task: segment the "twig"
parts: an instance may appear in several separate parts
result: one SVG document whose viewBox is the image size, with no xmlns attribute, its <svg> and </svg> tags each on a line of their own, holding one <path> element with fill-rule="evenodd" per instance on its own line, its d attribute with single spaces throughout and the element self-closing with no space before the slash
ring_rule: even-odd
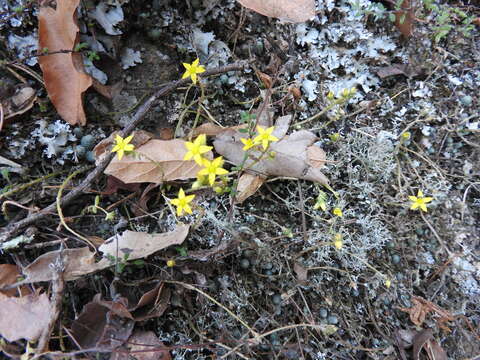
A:
<svg viewBox="0 0 480 360">
<path fill-rule="evenodd" d="M 441 249 L 445 249 L 449 256 L 453 256 L 454 255 L 445 244 L 441 237 L 438 234 L 435 229 L 431 224 L 426 218 L 422 211 L 420 211 L 420 214 L 422 218 L 429 228 L 437 240 L 440 244 L 441 245 Z M 438 253 L 439 251 L 435 252 Z"/>
<path fill-rule="evenodd" d="M 305 212 L 303 195 L 300 180 L 297 181 L 300 201 L 301 215 L 302 224 L 303 236 L 305 243 L 308 243 L 307 228 L 306 223 L 306 219 Z"/>
<path fill-rule="evenodd" d="M 167 83 L 146 100 L 137 110 L 133 116 L 130 123 L 127 124 L 121 132 L 120 135 L 124 137 L 131 133 L 144 118 L 149 111 L 159 98 L 173 91 L 179 87 L 188 83 L 191 79 L 182 79 Z M 8 240 L 20 233 L 22 229 L 45 218 L 55 212 L 56 208 L 56 202 L 54 202 L 37 213 L 31 215 L 26 218 L 8 226 L 0 233 L 0 243 Z M 73 190 L 66 195 L 61 201 L 61 206 L 65 206 L 83 193 L 85 189 L 89 188 L 93 181 L 103 174 L 103 172 L 115 155 L 113 152 L 106 156 L 88 176 Z M 247 63 L 239 63 L 208 70 L 202 74 L 203 77 L 210 76 L 227 72 L 243 70 L 247 67 Z"/>
<path fill-rule="evenodd" d="M 56 322 L 58 318 L 62 307 L 64 286 L 64 279 L 63 275 L 65 268 L 63 256 L 63 244 L 61 250 L 58 257 L 54 263 L 50 264 L 50 267 L 53 272 L 54 276 L 52 289 L 52 299 L 53 307 L 51 315 L 49 322 L 47 326 L 43 331 L 41 336 L 39 340 L 36 352 L 38 353 L 42 353 L 48 350 L 48 345 L 51 337 L 51 333 Z"/>
</svg>

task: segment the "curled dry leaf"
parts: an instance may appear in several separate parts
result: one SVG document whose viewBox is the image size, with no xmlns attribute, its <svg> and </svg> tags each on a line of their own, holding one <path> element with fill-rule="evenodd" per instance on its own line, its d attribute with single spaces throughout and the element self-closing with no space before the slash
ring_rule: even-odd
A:
<svg viewBox="0 0 480 360">
<path fill-rule="evenodd" d="M 133 359 L 140 360 L 171 360 L 171 355 L 167 349 L 161 350 L 164 345 L 152 331 L 146 331 L 136 330 L 126 342 L 127 352 L 120 352 L 112 354 L 111 360 L 129 360 Z"/>
<path fill-rule="evenodd" d="M 99 247 L 99 250 L 103 252 L 105 256 L 110 255 L 116 258 L 117 240 L 118 240 L 119 257 L 123 258 L 123 254 L 129 253 L 128 260 L 133 260 L 145 257 L 174 244 L 179 244 L 183 242 L 188 234 L 189 225 L 180 225 L 173 231 L 165 233 L 154 234 L 150 234 L 139 232 L 127 231 L 117 237 L 111 238 Z M 65 269 L 63 274 L 65 282 L 77 279 L 85 275 L 104 269 L 113 265 L 109 259 L 105 258 L 95 263 L 95 253 L 87 247 L 72 249 L 65 249 L 62 254 L 65 264 Z M 42 255 L 24 269 L 23 273 L 26 278 L 18 285 L 44 281 L 51 281 L 54 277 L 54 273 L 49 265 L 54 262 L 60 255 L 60 250 L 56 250 Z"/>
<path fill-rule="evenodd" d="M 4 100 L 2 100 L 0 105 L 3 107 L 3 113 L 4 119 L 8 119 L 13 117 L 24 113 L 33 107 L 36 99 L 36 94 L 34 89 L 26 86 L 19 89 L 10 97 Z"/>
<path fill-rule="evenodd" d="M 297 280 L 301 283 L 305 283 L 308 279 L 308 269 L 301 265 L 300 263 L 296 262 L 294 264 L 294 270 L 297 276 Z"/>
<path fill-rule="evenodd" d="M 39 338 L 43 331 L 48 325 L 51 317 L 52 307 L 48 297 L 45 293 L 43 294 L 36 293 L 22 297 L 10 297 L 0 293 L 0 335 L 10 342 L 16 341 L 21 339 L 25 339 L 29 341 L 35 341 Z"/>
<path fill-rule="evenodd" d="M 421 297 L 415 296 L 412 299 L 413 306 L 410 308 L 398 308 L 402 311 L 407 312 L 410 316 L 410 320 L 417 326 L 421 326 L 425 320 L 426 316 L 431 312 L 438 316 L 438 320 L 437 320 L 439 327 L 443 329 L 448 332 L 450 331 L 448 327 L 444 324 L 449 321 L 452 321 L 456 318 L 450 312 L 427 300 Z"/>
<path fill-rule="evenodd" d="M 431 329 L 425 329 L 418 332 L 415 336 L 413 340 L 413 360 L 419 360 L 422 349 L 426 351 L 427 355 L 430 360 L 447 360 L 448 358 L 445 352 L 433 337 L 433 333 Z"/>
<path fill-rule="evenodd" d="M 325 165 L 325 152 L 313 144 L 316 140 L 316 136 L 308 131 L 300 131 L 286 137 L 292 116 L 286 115 L 277 119 L 273 133 L 280 141 L 272 143 L 269 150 L 275 152 L 274 159 L 265 156 L 260 161 L 256 161 L 262 154 L 257 151 L 251 151 L 252 158 L 248 160 L 245 165 L 249 170 L 240 177 L 235 201 L 239 204 L 257 191 L 261 187 L 267 176 L 280 176 L 300 178 L 318 182 L 322 184 L 328 184 L 328 180 L 320 170 Z M 243 144 L 240 139 L 248 135 L 229 129 L 217 135 L 214 142 L 215 150 L 236 165 L 242 164 L 244 155 Z"/>
<path fill-rule="evenodd" d="M 105 170 L 105 174 L 114 176 L 125 183 L 139 183 L 144 182 L 161 183 L 166 181 L 179 180 L 183 180 L 195 178 L 201 167 L 192 160 L 188 161 L 183 160 L 186 153 L 185 141 L 180 139 L 176 139 L 167 141 L 159 140 L 151 140 L 136 149 L 136 155 L 132 155 L 124 156 L 120 161 L 116 156 Z M 212 159 L 212 153 L 208 152 L 204 155 Z"/>
<path fill-rule="evenodd" d="M 263 184 L 266 178 L 265 176 L 248 173 L 243 173 L 240 177 L 238 182 L 237 189 L 237 194 L 235 198 L 235 203 L 241 203 L 254 194 Z"/>
<path fill-rule="evenodd" d="M 304 22 L 315 16 L 315 0 L 294 0 L 296 1 L 288 0 L 238 0 L 239 3 L 246 7 L 263 15 L 271 17 L 277 18 L 283 21 L 296 23 L 299 22 Z"/>
<path fill-rule="evenodd" d="M 17 266 L 12 264 L 0 264 L 0 289 L 16 283 L 18 279 L 21 275 Z M 12 289 L 6 290 L 0 290 L 0 294 L 2 294 L 10 297 L 17 296 L 21 297 L 31 293 L 31 290 L 27 286 L 17 287 Z"/>
<path fill-rule="evenodd" d="M 254 158 L 260 159 L 261 153 L 258 151 L 251 151 L 252 156 L 246 161 L 245 165 L 249 172 L 256 174 L 267 176 L 282 176 L 308 180 L 317 182 L 323 184 L 328 184 L 328 180 L 324 174 L 317 168 L 309 164 L 310 160 L 319 165 L 319 159 L 311 160 L 308 157 L 309 149 L 317 139 L 313 133 L 305 130 L 301 130 L 283 138 L 279 141 L 271 144 L 269 151 L 273 151 L 274 155 L 273 159 L 267 156 L 258 161 Z M 246 135 L 233 131 L 227 131 L 217 136 L 214 142 L 215 150 L 226 158 L 235 165 L 240 165 L 244 157 L 243 145 L 240 139 Z M 318 156 L 318 151 L 312 149 L 310 152 Z"/>
<path fill-rule="evenodd" d="M 53 104 L 62 118 L 72 125 L 85 125 L 86 119 L 82 102 L 82 95 L 92 84 L 91 77 L 84 72 L 81 54 L 77 53 L 57 53 L 38 57 L 38 60 L 43 73 L 43 77 L 48 94 Z M 57 1 L 56 10 L 46 4 L 49 2 L 44 2 L 40 8 L 39 19 L 39 49 L 48 49 L 49 53 L 67 50 L 73 50 L 78 40 L 79 29 L 76 23 L 76 10 L 80 0 Z"/>
<path fill-rule="evenodd" d="M 105 301 L 101 299 L 101 295 L 97 294 L 91 302 L 85 305 L 79 316 L 72 324 L 72 336 L 81 348 L 91 348 L 114 349 L 122 345 L 131 335 L 134 325 L 134 321 L 126 306 L 126 299 L 120 298 L 116 301 Z"/>
</svg>

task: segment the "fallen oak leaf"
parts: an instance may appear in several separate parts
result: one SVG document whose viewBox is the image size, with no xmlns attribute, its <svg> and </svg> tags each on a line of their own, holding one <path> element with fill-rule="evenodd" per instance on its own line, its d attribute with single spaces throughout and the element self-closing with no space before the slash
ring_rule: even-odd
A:
<svg viewBox="0 0 480 360">
<path fill-rule="evenodd" d="M 413 341 L 413 360 L 419 360 L 422 349 L 426 351 L 428 356 L 430 360 L 448 360 L 447 356 L 445 352 L 433 337 L 433 331 L 430 329 L 425 329 L 420 331 L 414 336 Z"/>
<path fill-rule="evenodd" d="M 17 341 L 21 339 L 25 339 L 29 341 L 35 341 L 39 338 L 43 331 L 48 325 L 51 317 L 52 307 L 49 298 L 45 293 L 41 294 L 36 293 L 22 297 L 10 297 L 0 292 L 0 335 L 10 342 Z"/>
<path fill-rule="evenodd" d="M 82 102 L 83 93 L 92 85 L 92 78 L 84 72 L 81 54 L 77 52 L 53 53 L 68 50 L 73 51 L 78 41 L 79 28 L 76 23 L 76 10 L 80 0 L 65 0 L 57 2 L 56 9 L 50 8 L 45 0 L 40 8 L 39 17 L 39 49 L 46 49 L 53 54 L 48 54 L 39 57 L 39 64 L 41 68 L 47 92 L 53 104 L 62 118 L 72 125 L 86 125 L 86 118 Z"/>
<path fill-rule="evenodd" d="M 414 14 L 413 3 L 411 0 L 401 0 L 399 5 L 401 9 L 394 12 L 395 16 L 395 25 L 404 37 L 407 38 L 411 36 L 413 29 L 413 23 L 415 18 Z M 394 5 L 397 7 L 397 4 Z"/>
<path fill-rule="evenodd" d="M 176 139 L 166 141 L 154 139 L 135 149 L 135 155 L 126 155 L 120 161 L 116 156 L 105 170 L 105 174 L 114 176 L 125 183 L 137 183 L 142 182 L 161 183 L 166 181 L 191 179 L 196 177 L 198 172 L 202 168 L 192 160 L 183 160 L 187 151 L 184 140 Z M 204 156 L 211 159 L 212 155 L 211 150 Z"/>
<path fill-rule="evenodd" d="M 95 262 L 95 253 L 87 247 L 68 249 L 52 251 L 39 256 L 36 260 L 23 269 L 24 280 L 16 284 L 17 285 L 46 281 L 50 281 L 54 278 L 55 274 L 49 265 L 55 261 L 61 253 L 64 259 L 65 265 L 63 276 L 65 281 L 75 280 L 83 276 L 109 267 L 113 265 L 111 261 L 107 258 L 103 258 L 99 262 Z M 139 232 L 127 231 L 120 235 L 111 238 L 104 242 L 99 248 L 105 256 L 109 255 L 116 258 L 117 240 L 119 251 L 123 254 L 129 253 L 128 260 L 133 260 L 145 257 L 174 244 L 179 244 L 183 242 L 188 234 L 189 229 L 189 225 L 179 225 L 175 230 L 167 233 L 150 234 Z"/>
<path fill-rule="evenodd" d="M 167 348 L 163 349 L 164 345 L 152 331 L 145 331 L 135 330 L 126 343 L 125 347 L 127 348 L 127 352 L 118 352 L 112 355 L 111 360 L 129 360 L 133 358 L 137 360 L 171 360 L 171 355 Z"/>
<path fill-rule="evenodd" d="M 254 194 L 263 184 L 266 178 L 265 176 L 245 172 L 240 176 L 237 187 L 237 192 L 235 198 L 235 203 L 241 203 Z"/>
<path fill-rule="evenodd" d="M 33 107 L 36 100 L 36 93 L 34 89 L 28 86 L 24 86 L 16 91 L 12 96 L 4 100 L 2 100 L 0 104 L 3 108 L 3 115 L 5 120 L 24 113 Z"/>
<path fill-rule="evenodd" d="M 299 22 L 304 22 L 314 17 L 315 15 L 315 4 L 314 0 L 294 0 L 296 1 L 288 0 L 236 0 L 241 4 L 246 7 L 265 16 L 277 18 L 283 21 L 296 23 Z"/>
<path fill-rule="evenodd" d="M 251 152 L 252 156 L 245 162 L 244 168 L 248 169 L 247 171 L 266 176 L 278 176 L 289 177 L 308 180 L 324 184 L 328 184 L 328 179 L 319 169 L 310 165 L 308 157 L 308 148 L 314 144 L 317 138 L 313 133 L 305 130 L 301 130 L 283 138 L 279 141 L 271 144 L 268 151 L 274 153 L 273 158 L 266 156 L 260 159 L 261 153 L 255 150 Z M 218 135 L 214 142 L 215 150 L 235 165 L 242 164 L 244 156 L 243 143 L 239 140 L 245 136 L 245 134 L 233 131 L 227 131 Z M 312 151 L 316 154 L 316 150 Z"/>
<path fill-rule="evenodd" d="M 235 198 L 235 203 L 241 203 L 254 194 L 263 184 L 266 179 L 266 176 L 245 172 L 240 176 L 237 187 L 237 192 Z M 274 130 L 272 134 L 279 139 L 281 139 L 285 136 L 288 131 L 292 117 L 290 114 L 285 116 L 279 117 L 276 121 Z M 258 120 L 263 120 L 262 122 L 268 121 L 268 116 L 264 116 Z M 237 129 L 231 128 L 232 131 Z"/>
<path fill-rule="evenodd" d="M 19 269 L 16 265 L 10 264 L 0 264 L 0 295 L 1 294 L 11 297 L 17 296 L 21 297 L 28 294 L 31 294 L 32 292 L 28 287 L 24 286 L 6 290 L 1 290 L 3 288 L 16 283 L 18 278 L 21 276 Z"/>
<path fill-rule="evenodd" d="M 85 305 L 77 319 L 72 324 L 72 336 L 81 348 L 99 348 L 112 350 L 122 345 L 131 335 L 135 323 L 130 313 L 126 307 L 126 298 L 120 298 L 116 301 L 105 301 L 101 299 L 101 295 L 97 294 L 92 301 Z"/>
<path fill-rule="evenodd" d="M 120 235 L 111 237 L 100 246 L 99 249 L 105 256 L 112 256 L 117 257 L 117 247 L 118 249 L 118 257 L 123 258 L 125 254 L 128 254 L 128 260 L 133 260 L 143 258 L 148 256 L 171 245 L 178 245 L 182 243 L 188 235 L 189 225 L 182 225 L 177 226 L 175 230 L 170 232 L 151 234 L 143 232 L 138 232 L 127 230 Z"/>
</svg>

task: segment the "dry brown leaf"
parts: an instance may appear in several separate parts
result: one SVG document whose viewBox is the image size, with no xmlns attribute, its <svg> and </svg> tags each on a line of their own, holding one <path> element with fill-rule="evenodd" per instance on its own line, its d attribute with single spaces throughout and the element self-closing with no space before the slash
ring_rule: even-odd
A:
<svg viewBox="0 0 480 360">
<path fill-rule="evenodd" d="M 144 321 L 156 317 L 160 317 L 164 313 L 168 306 L 170 302 L 171 293 L 169 288 L 165 287 L 163 282 L 161 282 L 151 290 L 144 293 L 135 306 L 129 309 L 133 316 L 135 321 Z"/>
<path fill-rule="evenodd" d="M 152 331 L 146 331 L 136 330 L 128 340 L 126 345 L 128 353 L 119 352 L 117 353 L 112 353 L 111 360 L 128 360 L 132 359 L 141 360 L 171 360 L 171 356 L 168 350 L 163 350 L 161 349 L 164 345 Z"/>
<path fill-rule="evenodd" d="M 119 131 L 114 131 L 109 137 L 102 140 L 94 147 L 93 152 L 95 156 L 96 163 L 97 165 L 102 161 L 104 157 L 110 153 L 111 148 L 113 148 L 115 142 L 115 138 L 119 133 Z M 153 134 L 149 132 L 142 130 L 137 130 L 132 133 L 133 137 L 131 143 L 137 148 L 144 144 L 153 138 Z"/>
<path fill-rule="evenodd" d="M 415 336 L 413 340 L 413 360 L 419 360 L 422 349 L 426 351 L 427 355 L 430 360 L 446 360 L 448 359 L 447 355 L 443 349 L 433 337 L 433 333 L 431 329 L 425 329 L 418 332 Z"/>
<path fill-rule="evenodd" d="M 425 320 L 426 316 L 431 312 L 435 314 L 439 317 L 437 321 L 440 328 L 441 328 L 448 332 L 449 328 L 444 324 L 449 321 L 452 321 L 456 318 L 448 311 L 443 309 L 437 305 L 421 297 L 415 296 L 412 299 L 413 306 L 410 308 L 398 308 L 402 311 L 406 312 L 410 315 L 410 319 L 416 326 L 421 326 Z"/>
<path fill-rule="evenodd" d="M 119 236 L 115 236 L 107 240 L 99 249 L 104 255 L 109 255 L 117 257 L 117 246 L 118 248 L 118 257 L 123 258 L 124 254 L 129 254 L 128 259 L 133 260 L 146 257 L 171 245 L 177 245 L 182 243 L 188 235 L 189 225 L 178 225 L 174 231 L 165 233 L 150 234 L 142 232 L 137 232 L 128 230 L 124 232 Z"/>
<path fill-rule="evenodd" d="M 235 198 L 235 203 L 241 203 L 254 194 L 263 184 L 266 179 L 266 177 L 262 175 L 247 173 L 245 173 L 240 176 L 239 181 L 237 188 L 237 194 Z M 284 137 L 288 131 L 292 117 L 291 115 L 287 115 L 281 117 L 277 119 L 274 130 L 273 135 L 280 139 Z"/>
<path fill-rule="evenodd" d="M 53 104 L 62 118 L 72 125 L 85 125 L 86 119 L 82 102 L 82 95 L 92 84 L 92 78 L 84 72 L 81 54 L 77 53 L 58 53 L 38 57 L 38 60 L 43 73 L 43 77 L 48 94 Z M 39 19 L 39 49 L 48 49 L 48 52 L 55 52 L 63 50 L 73 50 L 78 40 L 79 29 L 76 23 L 76 10 L 80 0 L 57 1 L 56 9 L 46 5 L 49 2 L 44 2 L 40 8 Z"/>
<path fill-rule="evenodd" d="M 206 123 L 197 127 L 193 130 L 192 137 L 196 138 L 199 135 L 204 134 L 207 136 L 215 136 L 227 130 L 231 129 L 236 130 L 241 128 L 245 128 L 247 126 L 244 124 L 240 125 L 226 128 L 212 123 Z"/>
<path fill-rule="evenodd" d="M 188 161 L 183 160 L 186 153 L 185 141 L 180 139 L 176 139 L 167 141 L 159 140 L 152 140 L 137 148 L 136 152 L 140 156 L 130 155 L 126 155 L 120 161 L 116 156 L 105 170 L 105 174 L 114 176 L 125 183 L 138 183 L 142 182 L 161 183 L 166 181 L 179 180 L 185 180 L 195 178 L 201 167 L 192 160 Z M 212 153 L 208 152 L 204 155 L 212 159 Z"/>
<path fill-rule="evenodd" d="M 259 71 L 256 71 L 257 75 L 262 82 L 265 87 L 266 88 L 268 89 L 272 87 L 273 81 L 271 77 L 269 75 Z"/>
<path fill-rule="evenodd" d="M 134 321 L 131 316 L 126 307 L 126 299 L 120 298 L 116 301 L 103 301 L 98 293 L 91 302 L 85 305 L 80 315 L 72 324 L 72 335 L 81 348 L 99 348 L 112 350 L 122 345 L 131 335 L 134 325 Z"/>
<path fill-rule="evenodd" d="M 312 166 L 308 163 L 308 148 L 313 145 L 317 138 L 313 133 L 305 130 L 301 130 L 283 138 L 279 141 L 271 144 L 270 148 L 275 154 L 273 159 L 266 156 L 259 161 L 254 159 L 261 157 L 261 153 L 257 151 L 251 151 L 252 156 L 246 161 L 245 166 L 251 173 L 267 176 L 280 176 L 296 178 L 317 182 L 323 184 L 328 184 L 328 179 L 319 169 Z M 247 135 L 230 130 L 218 135 L 214 143 L 215 150 L 237 166 L 242 163 L 244 158 L 243 143 L 239 140 Z M 315 153 L 317 150 L 310 150 Z"/>
<path fill-rule="evenodd" d="M 415 18 L 414 14 L 413 3 L 409 0 L 403 0 L 400 6 L 400 8 L 405 10 L 399 10 L 394 12 L 395 16 L 395 24 L 403 36 L 407 38 L 411 36 L 413 29 L 413 22 Z"/>
<path fill-rule="evenodd" d="M 315 4 L 314 0 L 294 0 L 296 1 L 288 0 L 238 0 L 239 3 L 246 7 L 263 15 L 271 17 L 277 18 L 283 21 L 296 23 L 297 22 L 304 22 L 315 16 Z"/>
<path fill-rule="evenodd" d="M 118 243 L 119 257 L 123 259 L 123 254 L 129 253 L 128 260 L 133 260 L 145 257 L 155 252 L 165 248 L 173 244 L 178 244 L 182 243 L 188 234 L 189 225 L 179 225 L 175 230 L 167 233 L 151 234 L 139 232 L 127 231 L 118 236 Z M 62 254 L 65 264 L 65 269 L 63 275 L 65 281 L 75 280 L 84 275 L 92 273 L 106 268 L 112 266 L 111 260 L 104 258 L 95 263 L 95 253 L 87 247 L 73 249 L 64 249 Z M 42 255 L 24 269 L 23 274 L 27 277 L 18 285 L 44 281 L 49 281 L 53 279 L 55 274 L 49 265 L 57 260 L 60 255 L 60 250 L 56 250 Z M 98 249 L 106 255 L 110 255 L 116 258 L 117 238 L 113 237 L 103 243 Z"/>
<path fill-rule="evenodd" d="M 0 264 L 0 289 L 9 285 L 11 285 L 17 282 L 17 280 L 21 275 L 17 266 L 12 264 Z M 0 290 L 0 294 L 3 294 L 10 297 L 17 296 L 24 296 L 31 293 L 30 288 L 29 290 L 26 286 L 22 286 L 7 290 Z"/>
<path fill-rule="evenodd" d="M 325 164 L 326 162 L 326 155 L 324 151 L 324 150 L 317 146 L 311 146 L 307 148 L 307 160 L 308 164 L 315 168 L 321 169 Z"/>
<path fill-rule="evenodd" d="M 235 199 L 235 203 L 241 203 L 256 192 L 263 184 L 266 178 L 264 176 L 248 173 L 244 173 L 240 176 L 237 188 L 237 193 Z"/>
<path fill-rule="evenodd" d="M 36 100 L 36 93 L 34 89 L 30 87 L 26 86 L 19 89 L 10 97 L 2 101 L 0 105 L 3 107 L 3 115 L 5 120 L 24 113 L 33 107 Z"/>
<path fill-rule="evenodd" d="M 94 254 L 87 246 L 82 248 L 68 249 L 64 249 L 62 255 L 60 250 L 58 250 L 46 253 L 40 256 L 32 263 L 25 268 L 24 267 L 23 273 L 27 278 L 21 283 L 31 283 L 45 281 L 51 281 L 54 277 L 54 271 L 49 265 L 53 263 L 61 256 L 64 258 L 65 268 L 63 275 L 65 281 L 74 280 L 84 275 L 104 268 L 110 265 L 107 261 L 102 267 L 99 263 L 95 263 Z"/>
<path fill-rule="evenodd" d="M 5 295 L 0 292 L 0 335 L 10 342 L 16 341 L 21 339 L 25 339 L 29 341 L 34 341 L 38 339 L 44 329 L 48 326 L 51 316 L 52 308 L 48 297 L 45 293 L 40 295 L 37 293 L 18 298 Z"/>
<path fill-rule="evenodd" d="M 308 269 L 303 266 L 297 262 L 295 262 L 294 265 L 294 270 L 297 276 L 297 280 L 301 283 L 305 283 L 308 279 Z"/>
</svg>

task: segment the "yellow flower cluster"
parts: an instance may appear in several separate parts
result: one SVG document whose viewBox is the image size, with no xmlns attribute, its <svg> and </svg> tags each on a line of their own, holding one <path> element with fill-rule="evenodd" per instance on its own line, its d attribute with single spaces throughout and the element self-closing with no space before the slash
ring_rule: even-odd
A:
<svg viewBox="0 0 480 360">
<path fill-rule="evenodd" d="M 202 167 L 197 174 L 197 181 L 195 181 L 192 187 L 194 189 L 206 184 L 213 186 L 218 176 L 228 175 L 228 171 L 223 168 L 224 161 L 221 156 L 211 160 L 209 160 L 203 156 L 213 148 L 206 145 L 206 134 L 201 134 L 192 142 L 186 142 L 185 145 L 187 149 L 187 152 L 184 157 L 184 160 L 193 160 Z M 181 216 L 184 212 L 189 214 L 193 213 L 189 203 L 194 199 L 195 195 L 190 195 L 186 196 L 183 189 L 179 189 L 178 198 L 171 200 L 171 203 L 177 207 L 177 215 Z"/>
<path fill-rule="evenodd" d="M 275 130 L 273 126 L 265 129 L 257 124 L 257 130 L 258 134 L 254 139 L 248 138 L 242 138 L 241 141 L 244 145 L 243 150 L 246 151 L 258 145 L 262 145 L 263 150 L 267 150 L 270 142 L 275 142 L 280 140 L 271 133 Z"/>
</svg>

